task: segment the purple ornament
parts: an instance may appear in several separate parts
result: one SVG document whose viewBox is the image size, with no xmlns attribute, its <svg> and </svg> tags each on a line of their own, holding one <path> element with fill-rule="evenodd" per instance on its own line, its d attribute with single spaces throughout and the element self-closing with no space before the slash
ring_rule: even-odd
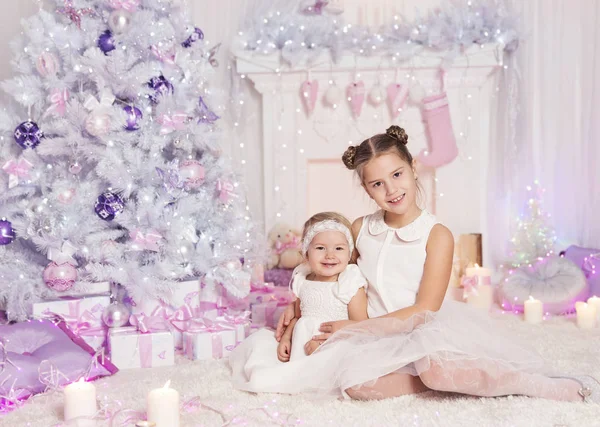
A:
<svg viewBox="0 0 600 427">
<path fill-rule="evenodd" d="M 204 35 L 201 29 L 197 27 L 195 27 L 192 33 L 182 44 L 183 47 L 188 48 L 195 42 L 204 38 Z"/>
<path fill-rule="evenodd" d="M 126 124 L 125 129 L 128 131 L 135 131 L 140 129 L 139 120 L 141 120 L 143 116 L 141 110 L 134 106 L 128 106 L 130 105 L 124 107 L 124 111 L 126 112 L 127 116 Z"/>
<path fill-rule="evenodd" d="M 98 46 L 104 53 L 106 55 L 111 51 L 115 50 L 116 49 L 112 35 L 111 30 L 107 30 L 101 34 L 98 40 L 97 44 Z"/>
<path fill-rule="evenodd" d="M 22 123 L 15 129 L 14 134 L 15 141 L 24 149 L 30 148 L 34 148 L 40 144 L 41 140 L 44 136 L 42 131 L 41 131 L 36 123 L 29 120 Z"/>
<path fill-rule="evenodd" d="M 124 203 L 122 199 L 117 194 L 109 192 L 105 192 L 99 196 L 95 204 L 95 211 L 98 216 L 103 219 L 107 221 L 111 221 L 119 214 L 124 210 Z"/>
<path fill-rule="evenodd" d="M 0 245 L 7 245 L 13 242 L 15 238 L 14 230 L 13 230 L 11 222 L 5 218 L 0 219 Z"/>
<path fill-rule="evenodd" d="M 155 90 L 156 94 L 150 96 L 150 100 L 155 103 L 159 102 L 158 101 L 158 96 L 166 95 L 174 92 L 173 85 L 163 76 L 161 75 L 157 77 L 153 77 L 148 84 L 149 87 Z"/>
<path fill-rule="evenodd" d="M 212 110 L 211 111 L 204 101 L 202 97 L 199 97 L 199 106 L 200 114 L 199 112 L 200 117 L 198 123 L 207 123 L 211 124 L 213 123 L 221 117 L 217 116 Z"/>
</svg>

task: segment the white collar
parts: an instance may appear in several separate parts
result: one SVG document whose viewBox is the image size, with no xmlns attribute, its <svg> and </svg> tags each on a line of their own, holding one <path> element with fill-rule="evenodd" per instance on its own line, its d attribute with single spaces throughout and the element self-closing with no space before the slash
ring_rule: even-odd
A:
<svg viewBox="0 0 600 427">
<path fill-rule="evenodd" d="M 423 237 L 425 233 L 429 231 L 429 227 L 424 227 L 423 225 L 435 220 L 433 216 L 425 210 L 422 210 L 421 214 L 411 223 L 401 228 L 392 228 L 384 220 L 384 210 L 379 210 L 370 216 L 368 226 L 369 232 L 373 235 L 381 234 L 389 230 L 393 230 L 398 237 L 402 240 L 408 242 L 416 241 Z"/>
</svg>

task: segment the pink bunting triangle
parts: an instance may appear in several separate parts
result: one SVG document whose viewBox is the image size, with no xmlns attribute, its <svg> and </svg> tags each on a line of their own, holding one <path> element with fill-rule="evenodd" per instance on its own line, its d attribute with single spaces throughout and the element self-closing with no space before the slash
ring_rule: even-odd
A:
<svg viewBox="0 0 600 427">
<path fill-rule="evenodd" d="M 390 83 L 387 88 L 387 100 L 388 106 L 390 110 L 390 115 L 394 118 L 398 117 L 400 111 L 404 105 L 408 96 L 408 86 L 397 83 Z"/>
<path fill-rule="evenodd" d="M 355 119 L 360 116 L 362 108 L 365 98 L 365 86 L 363 81 L 350 83 L 347 87 L 347 95 L 349 99 L 351 110 Z"/>
<path fill-rule="evenodd" d="M 310 116 L 314 110 L 316 105 L 317 98 L 318 92 L 318 81 L 316 80 L 311 81 L 307 80 L 302 83 L 301 88 L 301 96 L 307 115 Z"/>
</svg>

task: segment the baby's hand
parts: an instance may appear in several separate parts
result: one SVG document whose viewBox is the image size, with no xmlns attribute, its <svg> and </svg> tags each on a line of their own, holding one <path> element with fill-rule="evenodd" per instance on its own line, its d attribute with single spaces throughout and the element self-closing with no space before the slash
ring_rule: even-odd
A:
<svg viewBox="0 0 600 427">
<path fill-rule="evenodd" d="M 321 342 L 316 340 L 311 340 L 307 342 L 304 347 L 306 355 L 311 355 L 321 344 Z"/>
<path fill-rule="evenodd" d="M 290 358 L 291 350 L 291 342 L 290 340 L 282 339 L 279 343 L 278 345 L 277 352 L 278 359 L 282 362 L 288 362 Z"/>
<path fill-rule="evenodd" d="M 285 309 L 278 320 L 275 337 L 277 341 L 281 340 L 286 329 L 290 322 L 295 316 L 294 303 L 290 303 Z"/>
</svg>

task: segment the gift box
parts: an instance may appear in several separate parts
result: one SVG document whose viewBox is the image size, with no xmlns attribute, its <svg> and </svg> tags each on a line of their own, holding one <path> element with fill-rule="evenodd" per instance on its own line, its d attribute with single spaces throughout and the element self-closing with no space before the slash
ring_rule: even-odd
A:
<svg viewBox="0 0 600 427">
<path fill-rule="evenodd" d="M 31 313 L 33 317 L 38 318 L 58 316 L 62 318 L 74 334 L 80 337 L 95 350 L 97 350 L 104 345 L 106 337 L 106 328 L 102 321 L 102 314 L 104 310 L 111 302 L 109 296 L 90 296 L 83 298 L 68 297 L 55 300 L 33 303 Z"/>
<path fill-rule="evenodd" d="M 262 285 L 251 285 L 251 292 L 246 299 L 249 308 L 251 309 L 253 305 L 272 301 L 285 302 L 289 303 L 295 299 L 294 295 L 289 289 L 275 286 L 271 283 L 266 283 Z"/>
<path fill-rule="evenodd" d="M 279 318 L 285 309 L 289 305 L 289 301 L 270 301 L 262 303 L 254 304 L 251 313 L 252 325 L 257 326 L 275 328 Z"/>
<path fill-rule="evenodd" d="M 169 366 L 174 364 L 174 345 L 173 336 L 170 331 L 166 330 L 141 332 L 137 327 L 123 327 L 121 328 L 114 328 L 109 331 L 108 338 L 111 362 L 120 369 L 146 368 L 164 366 Z"/>
<path fill-rule="evenodd" d="M 250 335 L 251 322 L 250 318 L 251 312 L 245 311 L 246 312 L 231 314 L 226 314 L 217 318 L 215 322 L 223 323 L 227 324 L 233 327 L 236 333 L 236 345 L 243 341 L 246 337 Z"/>
<path fill-rule="evenodd" d="M 184 352 L 187 358 L 194 360 L 199 360 L 220 359 L 224 357 L 236 347 L 237 343 L 236 330 L 227 325 L 216 322 L 205 321 L 200 319 L 195 322 L 196 324 L 187 331 L 183 332 Z"/>
<path fill-rule="evenodd" d="M 264 281 L 272 283 L 276 286 L 288 288 L 292 277 L 293 269 L 279 269 L 275 268 L 275 269 L 266 270 L 264 273 Z"/>
<path fill-rule="evenodd" d="M 62 296 L 78 297 L 89 296 L 106 295 L 110 295 L 111 291 L 111 283 L 107 281 L 108 282 L 84 283 L 78 283 L 72 288 L 60 294 Z"/>
</svg>

